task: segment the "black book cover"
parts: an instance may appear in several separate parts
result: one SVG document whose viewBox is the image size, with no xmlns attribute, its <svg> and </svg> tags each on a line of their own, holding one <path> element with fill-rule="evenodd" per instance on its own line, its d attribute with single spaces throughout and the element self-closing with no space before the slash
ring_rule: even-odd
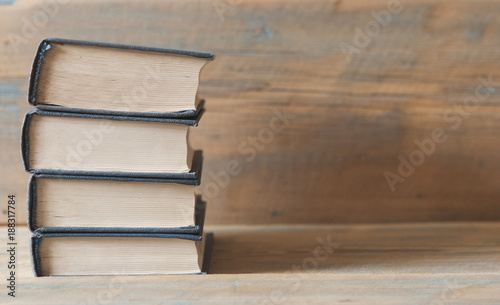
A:
<svg viewBox="0 0 500 305">
<path fill-rule="evenodd" d="M 32 66 L 29 83 L 28 98 L 29 103 L 41 110 L 96 114 L 105 114 L 121 116 L 163 117 L 164 118 L 186 118 L 193 117 L 199 114 L 201 108 L 203 110 L 204 101 L 201 101 L 196 111 L 188 110 L 165 113 L 148 113 L 125 111 L 116 111 L 104 110 L 86 109 L 66 107 L 54 105 L 37 105 L 37 91 L 40 74 L 40 70 L 44 60 L 44 53 L 50 49 L 50 43 L 61 44 L 66 44 L 90 46 L 121 49 L 164 53 L 178 55 L 190 56 L 210 60 L 215 59 L 213 54 L 197 52 L 157 48 L 105 43 L 83 41 L 53 38 L 49 38 L 41 41 L 38 47 Z"/>
<path fill-rule="evenodd" d="M 196 197 L 194 214 L 195 218 L 195 225 L 191 226 L 172 228 L 138 227 L 129 227 L 125 228 L 115 227 L 37 227 L 36 222 L 37 194 L 37 178 L 97 180 L 122 181 L 148 182 L 163 183 L 175 183 L 191 185 L 199 185 L 199 180 L 179 179 L 161 179 L 139 178 L 112 177 L 102 176 L 81 176 L 61 175 L 35 174 L 30 177 L 28 184 L 27 197 L 27 221 L 28 227 L 32 232 L 37 231 L 43 233 L 71 233 L 73 232 L 84 233 L 141 233 L 145 232 L 149 233 L 194 234 L 198 234 L 203 231 L 204 220 L 205 216 L 206 202 L 202 200 L 201 196 L 197 195 Z"/>
<path fill-rule="evenodd" d="M 31 168 L 29 160 L 30 146 L 29 131 L 31 120 L 34 115 L 69 117 L 81 118 L 102 119 L 153 122 L 175 124 L 180 124 L 192 126 L 197 126 L 200 119 L 204 112 L 202 109 L 195 118 L 163 118 L 141 117 L 131 117 L 91 114 L 45 111 L 37 109 L 27 113 L 24 118 L 21 136 L 21 154 L 24 166 L 27 172 L 38 174 L 67 175 L 102 176 L 115 177 L 128 177 L 145 178 L 168 179 L 186 179 L 199 180 L 201 177 L 201 173 L 203 158 L 201 150 L 195 151 L 194 153 L 191 171 L 186 173 L 176 173 L 122 172 L 89 171 L 71 170 L 35 169 Z"/>
<path fill-rule="evenodd" d="M 44 262 L 41 262 L 38 249 L 44 238 L 59 237 L 142 237 L 165 238 L 174 238 L 190 240 L 197 242 L 202 240 L 202 235 L 178 234 L 141 233 L 62 233 L 44 233 L 38 230 L 36 230 L 32 235 L 30 245 L 30 250 L 33 272 L 36 277 L 41 277 L 41 264 Z M 214 238 L 213 233 L 208 233 L 203 237 L 205 240 L 205 246 L 202 265 L 201 272 L 196 274 L 207 274 L 209 271 L 213 241 Z"/>
</svg>

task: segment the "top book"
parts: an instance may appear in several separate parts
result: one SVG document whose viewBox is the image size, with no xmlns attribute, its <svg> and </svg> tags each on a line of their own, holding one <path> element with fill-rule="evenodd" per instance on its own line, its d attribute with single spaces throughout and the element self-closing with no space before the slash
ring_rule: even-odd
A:
<svg viewBox="0 0 500 305">
<path fill-rule="evenodd" d="M 203 106 L 202 101 L 197 98 L 200 71 L 206 63 L 214 58 L 213 54 L 174 50 L 58 39 L 44 39 L 39 46 L 32 67 L 29 89 L 29 103 L 43 110 L 117 115 L 163 117 L 194 117 Z"/>
</svg>

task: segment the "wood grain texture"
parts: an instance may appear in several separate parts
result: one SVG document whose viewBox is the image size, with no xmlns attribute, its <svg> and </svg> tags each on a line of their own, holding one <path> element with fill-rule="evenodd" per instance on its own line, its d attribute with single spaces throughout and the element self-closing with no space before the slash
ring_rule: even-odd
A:
<svg viewBox="0 0 500 305">
<path fill-rule="evenodd" d="M 207 229 L 216 233 L 210 275 L 203 276 L 68 277 L 34 278 L 31 272 L 28 251 L 29 231 L 25 228 L 20 229 L 17 236 L 18 243 L 17 262 L 18 281 L 16 299 L 12 300 L 4 293 L 0 294 L 0 303 L 5 304 L 51 304 L 153 304 L 341 304 L 497 304 L 500 297 L 500 223 L 488 223 L 360 225 L 211 226 Z M 7 252 L 0 251 L 0 261 L 7 261 Z M 1 243 L 5 244 L 5 235 L 1 235 Z M 1 226 L 0 231 L 5 232 L 6 228 Z M 326 249 L 332 249 L 331 255 Z"/>
<path fill-rule="evenodd" d="M 44 25 L 36 28 L 32 37 L 12 42 L 13 33 L 22 37 L 24 23 L 38 17 L 42 1 L 20 0 L 12 5 L 0 6 L 0 38 L 1 146 L 1 194 L 14 193 L 19 197 L 24 196 L 27 175 L 22 172 L 18 150 L 18 137 L 22 114 L 28 110 L 25 91 L 30 66 L 38 41 L 46 37 L 56 37 L 212 52 L 218 57 L 204 69 L 201 78 L 200 94 L 207 99 L 207 113 L 190 138 L 193 146 L 204 150 L 205 162 L 203 184 L 198 190 L 208 198 L 207 222 L 213 224 L 256 223 L 326 223 L 479 220 L 500 220 L 500 161 L 500 113 L 497 108 L 500 101 L 500 36 L 500 3 L 491 0 L 431 1 L 401 1 L 398 13 L 391 13 L 389 21 L 377 31 L 375 14 L 388 9 L 389 0 L 360 1 L 265 1 L 261 0 L 233 1 L 75 1 L 59 6 Z M 384 176 L 385 171 L 398 172 L 399 156 L 406 158 L 417 148 L 415 141 L 429 138 L 435 128 L 444 129 L 447 141 L 436 145 L 435 151 L 391 192 Z M 285 128 L 270 135 L 268 128 L 277 110 L 284 110 L 296 116 Z M 470 111 L 454 105 L 475 96 L 480 79 L 490 77 L 493 83 L 477 92 L 486 98 Z M 238 167 L 228 184 L 214 177 L 229 165 Z M 248 139 L 258 136 L 270 141 L 257 142 L 254 157 Z M 342 50 L 348 44 L 357 48 L 348 58 Z M 363 42 L 358 31 L 366 32 L 371 26 L 373 33 Z"/>
</svg>

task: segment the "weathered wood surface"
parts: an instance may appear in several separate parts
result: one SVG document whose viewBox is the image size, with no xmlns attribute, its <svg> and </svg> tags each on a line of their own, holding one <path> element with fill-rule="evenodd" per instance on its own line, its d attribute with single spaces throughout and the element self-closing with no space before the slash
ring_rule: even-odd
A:
<svg viewBox="0 0 500 305">
<path fill-rule="evenodd" d="M 207 99 L 207 113 L 190 138 L 193 146 L 205 150 L 204 184 L 198 190 L 209 199 L 207 222 L 214 224 L 250 223 L 325 223 L 472 220 L 500 220 L 500 127 L 499 95 L 500 71 L 500 3 L 492 0 L 432 1 L 401 1 L 399 7 L 388 0 L 314 1 L 234 1 L 222 0 L 200 1 L 69 1 L 48 11 L 52 15 L 44 22 L 42 1 L 20 0 L 11 5 L 0 5 L 0 115 L 1 197 L 13 192 L 22 199 L 28 175 L 22 172 L 19 151 L 19 130 L 23 114 L 30 109 L 26 101 L 27 78 L 37 43 L 44 37 L 57 37 L 213 52 L 218 57 L 203 70 L 200 94 Z M 434 128 L 443 129 L 447 141 L 437 144 L 434 152 L 392 191 L 383 176 L 386 170 L 398 175 L 399 155 L 407 159 L 417 148 L 415 141 L 431 138 Z M 268 128 L 278 110 L 296 115 L 285 128 L 270 135 Z M 226 187 L 212 177 L 225 169 L 231 160 L 239 164 Z M 492 84 L 478 89 L 481 99 L 477 108 L 473 105 L 476 88 L 491 75 Z M 252 148 L 247 137 L 258 137 L 260 132 L 265 139 Z M 349 45 L 354 53 L 347 57 L 342 50 Z M 453 106 L 465 101 L 473 103 L 467 108 Z M 39 24 L 30 32 L 26 24 Z"/>
<path fill-rule="evenodd" d="M 31 272 L 28 251 L 29 231 L 25 228 L 18 230 L 17 269 L 17 295 L 15 300 L 7 296 L 5 286 L 0 295 L 1 304 L 146 304 L 306 304 L 450 304 L 497 304 L 500 297 L 500 223 L 488 223 L 370 225 L 248 226 L 214 226 L 207 228 L 216 233 L 210 274 L 205 276 L 64 277 L 48 278 L 34 278 Z M 8 259 L 6 251 L 0 251 L 0 260 L 5 263 Z M 5 234 L 1 234 L 1 244 L 6 245 Z M 2 278 L 6 278 L 6 268 L 2 268 Z M 1 227 L 0 232 L 5 232 L 7 228 Z"/>
</svg>

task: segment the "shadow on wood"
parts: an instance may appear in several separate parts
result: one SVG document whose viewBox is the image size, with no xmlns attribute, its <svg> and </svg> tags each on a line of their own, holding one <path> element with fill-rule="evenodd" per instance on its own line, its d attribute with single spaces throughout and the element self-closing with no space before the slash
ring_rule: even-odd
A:
<svg viewBox="0 0 500 305">
<path fill-rule="evenodd" d="M 270 229 L 260 228 L 234 232 L 227 230 L 215 233 L 215 239 L 210 270 L 211 274 L 263 273 L 309 272 L 340 273 L 406 273 L 438 272 L 442 273 L 493 272 L 500 272 L 500 237 L 497 233 L 500 225 L 482 224 L 463 225 L 464 224 L 392 225 L 360 225 L 319 227 L 297 226 L 286 232 L 278 227 Z"/>
</svg>

